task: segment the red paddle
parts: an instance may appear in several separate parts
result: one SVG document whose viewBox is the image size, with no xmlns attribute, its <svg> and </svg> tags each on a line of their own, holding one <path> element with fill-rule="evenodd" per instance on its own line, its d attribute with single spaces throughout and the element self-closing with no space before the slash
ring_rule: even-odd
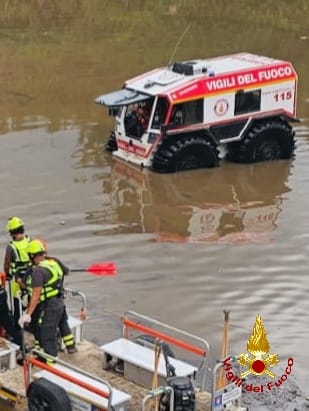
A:
<svg viewBox="0 0 309 411">
<path fill-rule="evenodd" d="M 91 265 L 86 268 L 84 268 L 70 269 L 70 272 L 88 272 L 94 275 L 100 276 L 111 275 L 115 275 L 117 271 L 117 268 L 115 263 L 111 262 L 99 262 L 101 263 L 96 263 Z"/>
</svg>

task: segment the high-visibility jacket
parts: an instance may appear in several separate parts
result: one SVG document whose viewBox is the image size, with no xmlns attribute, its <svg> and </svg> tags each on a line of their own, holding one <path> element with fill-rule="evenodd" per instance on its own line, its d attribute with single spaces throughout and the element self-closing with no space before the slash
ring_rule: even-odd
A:
<svg viewBox="0 0 309 411">
<path fill-rule="evenodd" d="M 17 297 L 17 293 L 20 291 L 20 287 L 15 278 L 15 276 L 20 270 L 25 270 L 31 265 L 29 257 L 27 251 L 31 240 L 29 236 L 25 235 L 23 239 L 19 241 L 12 240 L 9 244 L 12 249 L 14 253 L 14 259 L 10 263 L 10 273 L 13 277 L 12 282 L 12 293 L 14 297 Z"/>
<path fill-rule="evenodd" d="M 38 267 L 46 268 L 51 274 L 50 279 L 43 285 L 40 297 L 40 302 L 46 301 L 48 299 L 59 295 L 63 288 L 63 277 L 64 273 L 59 263 L 53 259 L 48 258 L 39 263 Z"/>
</svg>

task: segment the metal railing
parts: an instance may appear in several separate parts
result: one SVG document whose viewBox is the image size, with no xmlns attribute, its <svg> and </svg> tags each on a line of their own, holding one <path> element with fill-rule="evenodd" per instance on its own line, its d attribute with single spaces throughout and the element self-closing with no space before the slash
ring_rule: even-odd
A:
<svg viewBox="0 0 309 411">
<path fill-rule="evenodd" d="M 201 390 L 205 391 L 209 348 L 209 343 L 204 339 L 180 329 L 174 327 L 149 317 L 137 313 L 133 311 L 126 311 L 122 317 L 123 329 L 123 336 L 128 339 L 128 329 L 132 329 L 143 332 L 145 334 L 150 335 L 156 338 L 179 348 L 192 354 L 202 357 L 198 367 L 198 372 L 201 373 Z M 155 327 L 158 327 L 164 330 L 163 332 L 156 330 Z M 173 333 L 180 337 L 177 338 L 172 335 Z M 191 342 L 184 341 L 187 339 L 191 340 Z M 144 325 L 143 323 L 146 323 L 150 325 Z"/>
<path fill-rule="evenodd" d="M 155 398 L 164 394 L 168 394 L 170 397 L 169 406 L 169 410 L 172 411 L 174 410 L 174 392 L 173 388 L 168 386 L 164 387 L 161 386 L 151 391 L 144 397 L 142 404 L 142 411 L 146 411 L 149 409 L 146 405 L 148 401 L 155 399 L 157 400 L 157 398 Z"/>
<path fill-rule="evenodd" d="M 34 366 L 47 371 L 63 379 L 79 386 L 80 387 L 85 389 L 104 398 L 108 400 L 107 410 L 112 411 L 112 387 L 108 381 L 104 380 L 77 367 L 63 361 L 55 357 L 49 355 L 39 350 L 32 350 L 32 353 L 48 361 L 52 361 L 54 365 L 50 365 L 39 360 L 31 356 L 27 358 L 28 372 L 30 377 L 32 370 L 32 366 Z M 91 379 L 103 384 L 107 387 L 106 391 L 102 389 L 96 387 L 62 370 L 57 369 L 54 364 L 59 364 L 65 366 L 69 370 L 77 372 L 83 376 L 89 377 Z"/>
</svg>

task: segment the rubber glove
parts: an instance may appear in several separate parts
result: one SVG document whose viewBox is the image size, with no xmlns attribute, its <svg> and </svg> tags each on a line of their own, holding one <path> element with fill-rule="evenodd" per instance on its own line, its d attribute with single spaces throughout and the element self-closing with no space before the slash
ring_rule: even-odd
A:
<svg viewBox="0 0 309 411">
<path fill-rule="evenodd" d="M 24 326 L 24 324 L 32 322 L 31 321 L 31 316 L 29 314 L 25 313 L 19 318 L 18 323 L 21 328 L 25 327 Z"/>
</svg>

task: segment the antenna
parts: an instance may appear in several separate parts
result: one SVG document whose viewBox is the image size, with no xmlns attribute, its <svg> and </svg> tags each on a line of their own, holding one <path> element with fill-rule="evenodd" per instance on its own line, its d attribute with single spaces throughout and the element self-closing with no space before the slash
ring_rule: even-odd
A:
<svg viewBox="0 0 309 411">
<path fill-rule="evenodd" d="M 185 35 L 187 33 L 191 26 L 191 24 L 190 22 L 178 40 L 176 44 L 172 54 L 168 63 L 168 67 L 170 65 L 176 53 L 178 47 Z"/>
</svg>

